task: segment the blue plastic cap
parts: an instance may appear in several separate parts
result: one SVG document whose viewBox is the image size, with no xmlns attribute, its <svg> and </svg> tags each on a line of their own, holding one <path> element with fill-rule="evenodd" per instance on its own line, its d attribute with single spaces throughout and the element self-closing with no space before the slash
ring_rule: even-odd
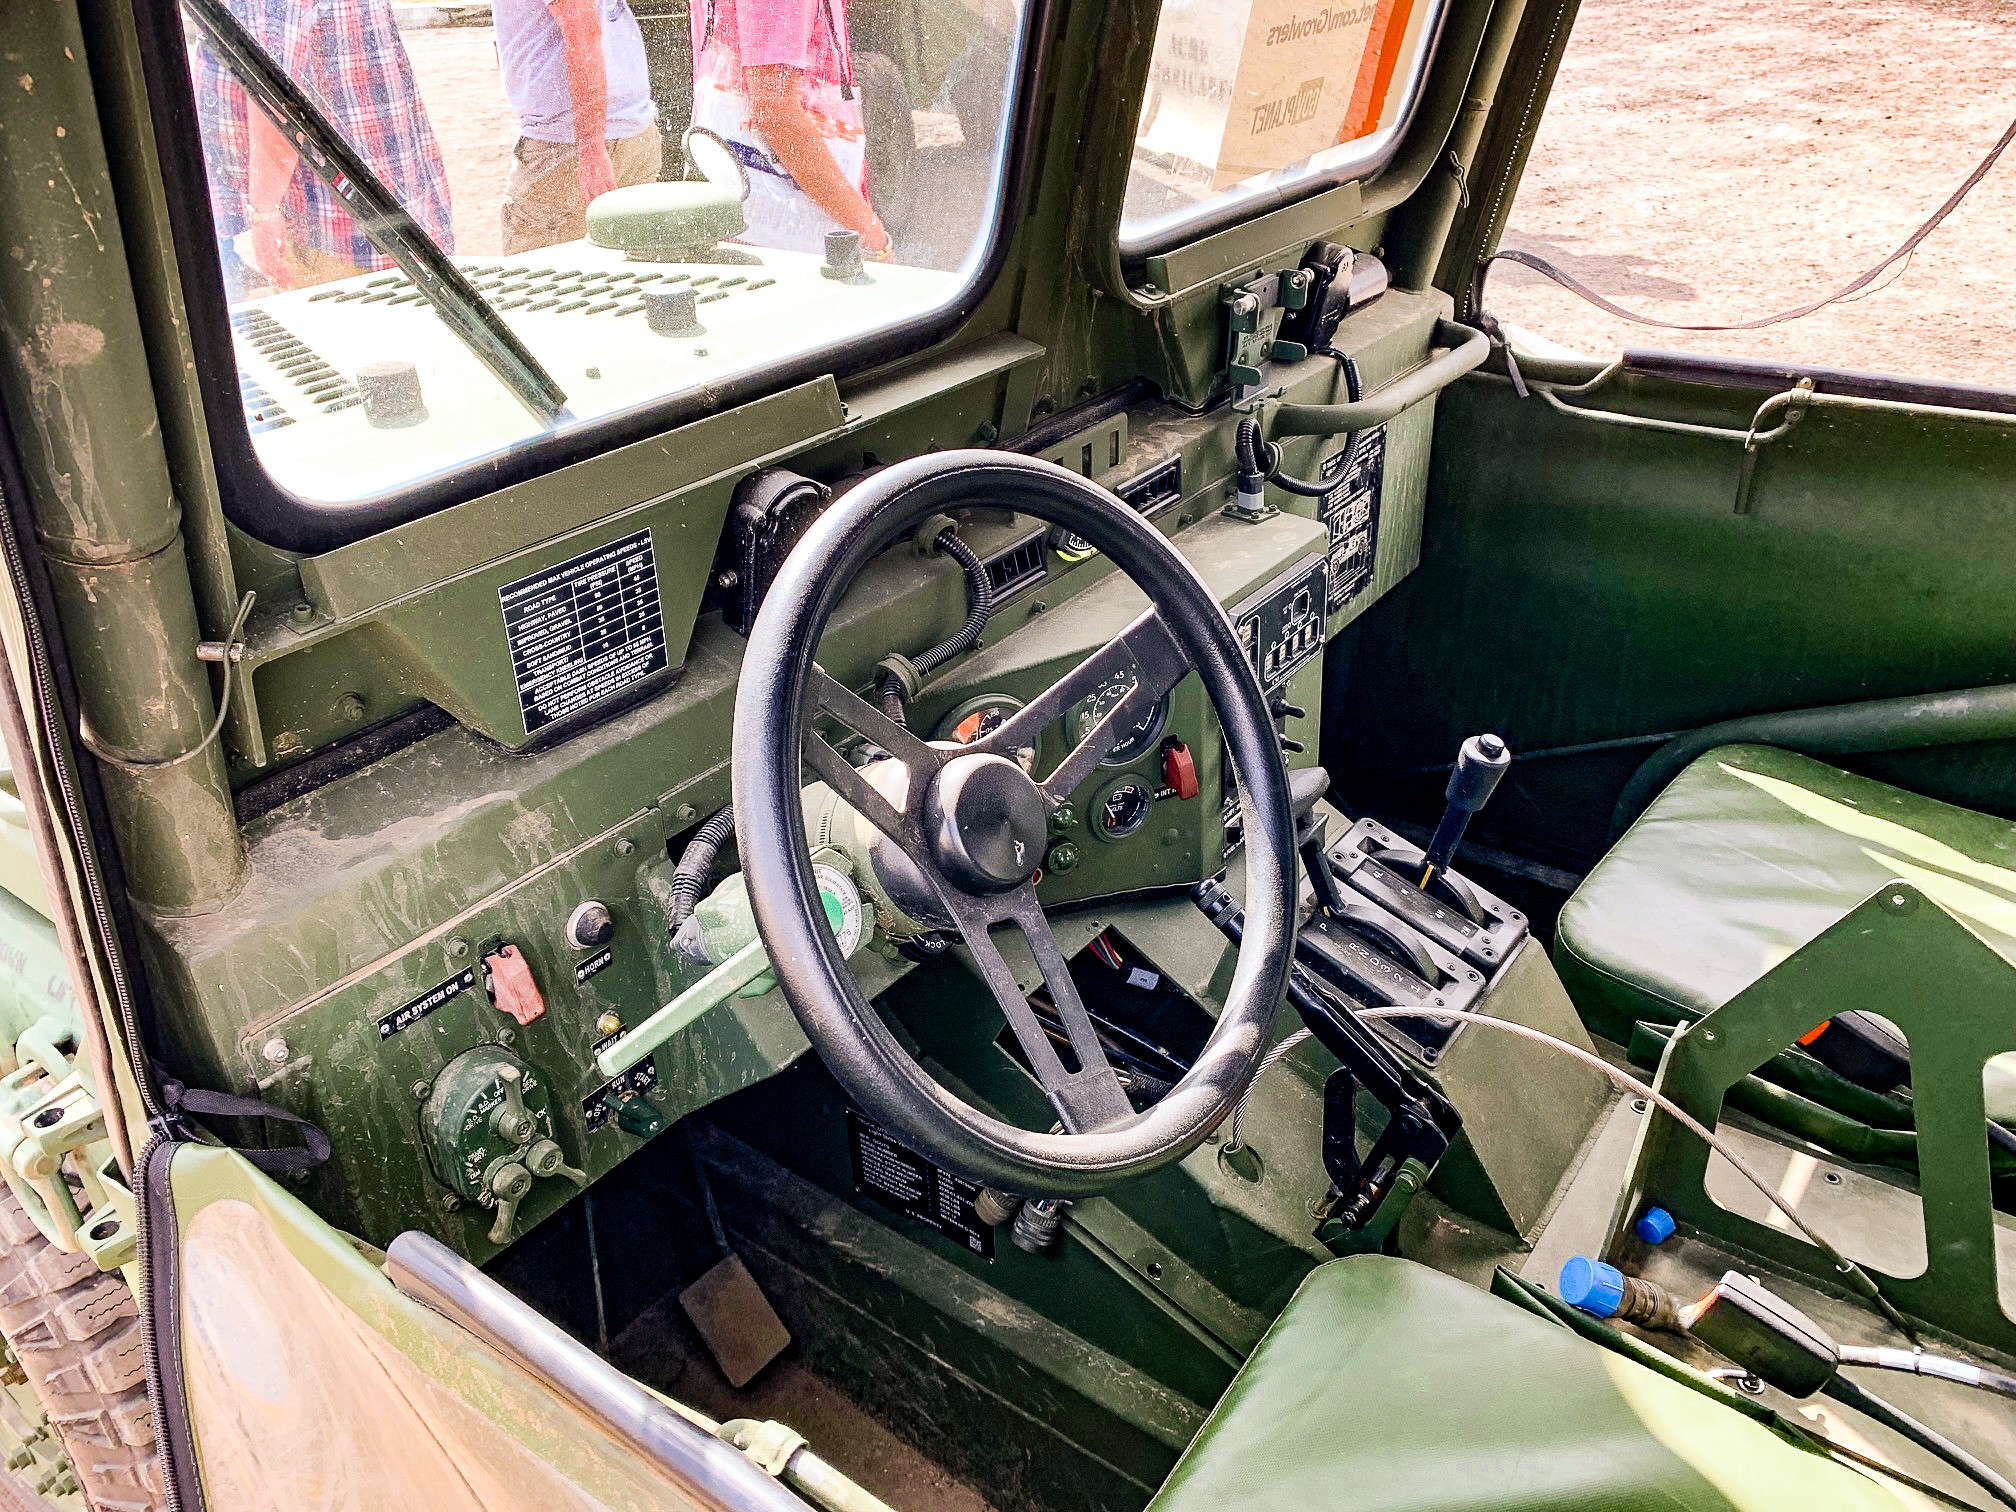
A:
<svg viewBox="0 0 2016 1512">
<path fill-rule="evenodd" d="M 1676 1228 L 1675 1221 L 1669 1213 L 1661 1207 L 1655 1205 L 1647 1208 L 1634 1225 L 1634 1234 L 1649 1245 L 1657 1246 L 1674 1233 Z"/>
<path fill-rule="evenodd" d="M 1619 1309 L 1624 1295 L 1624 1279 L 1620 1271 L 1606 1263 L 1577 1255 L 1563 1265 L 1559 1280 L 1559 1295 L 1566 1303 L 1600 1318 L 1613 1317 Z"/>
</svg>

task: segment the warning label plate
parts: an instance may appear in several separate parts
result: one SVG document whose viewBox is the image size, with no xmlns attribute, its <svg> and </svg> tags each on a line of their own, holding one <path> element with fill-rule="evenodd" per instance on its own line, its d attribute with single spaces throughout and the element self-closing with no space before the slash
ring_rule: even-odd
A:
<svg viewBox="0 0 2016 1512">
<path fill-rule="evenodd" d="M 994 1229 L 980 1219 L 973 1205 L 981 1187 L 941 1168 L 905 1146 L 871 1120 L 850 1109 L 846 1113 L 855 1188 L 991 1262 L 995 1256 Z"/>
<path fill-rule="evenodd" d="M 499 596 L 519 702 L 527 735 L 667 670 L 668 656 L 651 533 L 646 529 L 499 588 Z"/>
<path fill-rule="evenodd" d="M 1329 612 L 1334 615 L 1366 589 L 1373 580 L 1386 448 L 1386 428 L 1382 426 L 1355 434 L 1347 447 L 1324 460 L 1320 476 L 1336 483 L 1319 501 L 1319 514 L 1328 530 L 1330 577 Z"/>
<path fill-rule="evenodd" d="M 477 981 L 475 969 L 471 966 L 377 1020 L 381 1042 L 410 1027 L 457 997 L 474 989 Z"/>
</svg>

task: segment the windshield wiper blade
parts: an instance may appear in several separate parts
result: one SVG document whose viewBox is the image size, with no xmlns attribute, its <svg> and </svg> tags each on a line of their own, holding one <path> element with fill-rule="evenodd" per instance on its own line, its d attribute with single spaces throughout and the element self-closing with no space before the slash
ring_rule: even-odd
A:
<svg viewBox="0 0 2016 1512">
<path fill-rule="evenodd" d="M 330 187 L 371 242 L 403 272 L 453 332 L 543 425 L 552 427 L 569 418 L 566 395 L 544 367 L 294 81 L 278 65 L 221 0 L 181 0 L 185 10 L 258 108 L 285 134 L 301 160 Z"/>
</svg>

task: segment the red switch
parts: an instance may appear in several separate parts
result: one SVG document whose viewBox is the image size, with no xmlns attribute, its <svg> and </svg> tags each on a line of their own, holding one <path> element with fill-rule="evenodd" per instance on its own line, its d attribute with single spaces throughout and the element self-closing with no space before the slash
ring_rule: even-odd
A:
<svg viewBox="0 0 2016 1512">
<path fill-rule="evenodd" d="M 1176 798 L 1186 800 L 1195 798 L 1200 790 L 1194 759 L 1188 747 L 1180 741 L 1171 741 L 1164 746 L 1162 754 L 1162 772 L 1164 784 Z"/>
<path fill-rule="evenodd" d="M 510 1014 L 519 1025 L 528 1025 L 545 1015 L 546 1007 L 526 960 L 515 945 L 506 944 L 496 952 L 484 958 L 492 1000 L 497 1008 Z"/>
</svg>

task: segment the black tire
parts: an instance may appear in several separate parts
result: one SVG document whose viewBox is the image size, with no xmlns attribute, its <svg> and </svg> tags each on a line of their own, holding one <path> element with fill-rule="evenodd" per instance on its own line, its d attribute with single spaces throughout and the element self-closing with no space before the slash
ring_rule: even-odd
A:
<svg viewBox="0 0 2016 1512">
<path fill-rule="evenodd" d="M 13 1484 L 32 1494 L 45 1479 L 52 1495 L 75 1483 L 95 1512 L 157 1512 L 168 1504 L 147 1388 L 141 1325 L 135 1299 L 122 1274 L 102 1272 L 86 1255 L 65 1253 L 43 1237 L 9 1188 L 0 1183 L 0 1332 L 55 1434 L 28 1446 L 35 1458 L 12 1471 Z M 5 1448 L 20 1459 L 19 1431 L 5 1433 Z M 13 1428 L 13 1418 L 28 1412 L 0 1411 L 0 1427 Z M 70 1467 L 69 1478 L 62 1476 L 58 1448 Z M 16 1391 L 12 1408 L 26 1408 Z"/>
</svg>

